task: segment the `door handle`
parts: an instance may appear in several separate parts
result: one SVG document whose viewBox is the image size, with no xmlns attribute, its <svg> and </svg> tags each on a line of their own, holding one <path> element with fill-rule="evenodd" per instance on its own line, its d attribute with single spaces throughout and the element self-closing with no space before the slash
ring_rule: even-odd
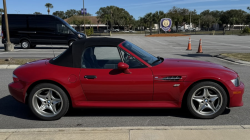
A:
<svg viewBox="0 0 250 140">
<path fill-rule="evenodd" d="M 85 75 L 84 78 L 89 79 L 95 79 L 98 78 L 94 75 Z"/>
</svg>

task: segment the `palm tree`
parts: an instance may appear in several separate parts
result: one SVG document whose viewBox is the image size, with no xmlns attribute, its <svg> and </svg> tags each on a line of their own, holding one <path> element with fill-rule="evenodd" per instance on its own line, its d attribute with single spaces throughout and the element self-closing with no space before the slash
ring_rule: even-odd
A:
<svg viewBox="0 0 250 140">
<path fill-rule="evenodd" d="M 250 7 L 247 7 L 248 10 L 250 10 Z"/>
<path fill-rule="evenodd" d="M 50 13 L 50 9 L 54 8 L 52 7 L 54 6 L 50 3 L 46 3 L 45 6 L 45 7 L 49 9 L 47 10 L 48 14 Z"/>
</svg>

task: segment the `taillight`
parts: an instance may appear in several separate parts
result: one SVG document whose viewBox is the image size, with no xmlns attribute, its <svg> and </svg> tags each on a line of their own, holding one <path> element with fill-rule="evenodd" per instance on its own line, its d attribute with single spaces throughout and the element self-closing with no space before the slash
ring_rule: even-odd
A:
<svg viewBox="0 0 250 140">
<path fill-rule="evenodd" d="M 1 34 L 2 38 L 3 39 L 4 39 L 3 30 Z"/>
<path fill-rule="evenodd" d="M 13 80 L 14 82 L 18 82 L 19 80 L 17 76 L 13 74 Z"/>
</svg>

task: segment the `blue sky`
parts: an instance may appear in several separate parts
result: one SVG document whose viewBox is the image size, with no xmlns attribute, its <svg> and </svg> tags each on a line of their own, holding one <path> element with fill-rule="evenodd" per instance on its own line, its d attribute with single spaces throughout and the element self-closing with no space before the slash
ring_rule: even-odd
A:
<svg viewBox="0 0 250 140">
<path fill-rule="evenodd" d="M 149 12 L 154 12 L 158 10 L 162 10 L 166 12 L 174 6 L 182 8 L 186 8 L 192 10 L 196 9 L 198 13 L 208 9 L 211 10 L 222 10 L 237 9 L 241 9 L 247 11 L 247 7 L 250 6 L 250 0 L 85 0 L 85 7 L 87 8 L 88 12 L 94 15 L 99 8 L 111 5 L 117 6 L 125 9 L 137 19 L 142 16 Z M 52 3 L 54 7 L 51 11 L 52 14 L 55 11 L 65 11 L 69 9 L 75 9 L 80 10 L 83 6 L 83 0 L 6 0 L 7 4 L 7 12 L 11 14 L 15 13 L 24 14 L 32 14 L 35 12 L 40 12 L 46 15 L 47 11 L 44 5 L 47 3 Z M 1 0 L 0 5 L 2 9 L 3 4 Z"/>
</svg>

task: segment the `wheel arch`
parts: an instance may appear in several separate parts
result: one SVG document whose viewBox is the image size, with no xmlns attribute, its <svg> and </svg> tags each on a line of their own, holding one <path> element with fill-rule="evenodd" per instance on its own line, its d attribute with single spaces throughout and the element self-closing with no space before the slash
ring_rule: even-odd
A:
<svg viewBox="0 0 250 140">
<path fill-rule="evenodd" d="M 40 80 L 38 81 L 37 81 L 31 84 L 28 88 L 26 92 L 25 100 L 25 104 L 26 104 L 28 103 L 27 98 L 28 100 L 31 90 L 37 85 L 43 83 L 48 83 L 53 84 L 61 88 L 66 94 L 69 100 L 70 107 L 72 107 L 72 100 L 70 95 L 66 88 L 59 83 L 55 81 L 49 80 Z"/>
<path fill-rule="evenodd" d="M 20 43 L 24 40 L 27 40 L 31 45 L 31 42 L 28 38 L 24 37 L 20 39 L 19 43 Z"/>
<path fill-rule="evenodd" d="M 68 44 L 72 41 L 76 41 L 76 39 L 72 38 L 68 40 Z"/>
<path fill-rule="evenodd" d="M 198 83 L 203 82 L 213 82 L 219 84 L 225 91 L 228 98 L 227 99 L 228 103 L 227 101 L 227 107 L 229 106 L 230 100 L 229 92 L 225 85 L 221 82 L 213 79 L 201 79 L 203 80 L 199 80 L 191 84 L 187 89 L 184 94 L 182 99 L 181 106 L 183 108 L 185 104 L 186 106 L 186 99 L 188 95 L 189 92 L 192 88 L 193 87 Z"/>
</svg>

